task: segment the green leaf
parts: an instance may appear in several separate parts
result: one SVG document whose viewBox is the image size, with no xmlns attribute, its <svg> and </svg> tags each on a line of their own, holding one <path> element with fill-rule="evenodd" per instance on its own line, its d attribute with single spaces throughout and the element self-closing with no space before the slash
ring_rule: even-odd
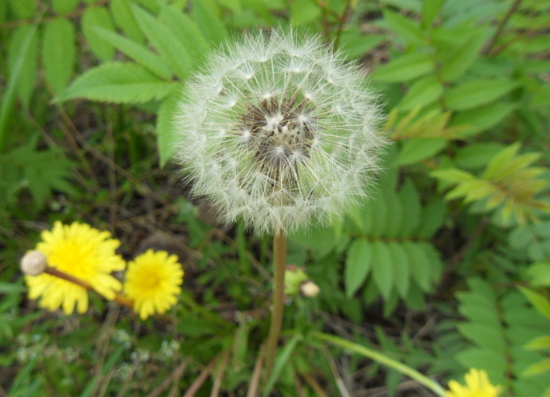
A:
<svg viewBox="0 0 550 397">
<path fill-rule="evenodd" d="M 524 287 L 518 287 L 523 294 L 531 303 L 537 310 L 541 314 L 545 317 L 550 320 L 550 302 L 548 298 L 536 292 Z"/>
<path fill-rule="evenodd" d="M 516 87 L 517 83 L 506 79 L 498 80 L 471 80 L 465 83 L 458 85 L 451 89 L 444 95 L 444 99 L 448 108 L 455 110 L 464 110 L 478 107 L 478 106 L 487 104 L 497 99 L 506 94 Z"/>
<path fill-rule="evenodd" d="M 21 293 L 27 290 L 25 287 L 21 285 L 9 282 L 0 282 L 0 294 L 4 294 Z"/>
<path fill-rule="evenodd" d="M 187 78 L 191 72 L 192 62 L 187 50 L 168 28 L 168 27 L 162 24 L 149 13 L 138 6 L 134 4 L 132 8 L 136 19 L 138 23 L 151 43 L 158 51 L 161 57 L 170 67 L 175 74 L 182 79 Z"/>
<path fill-rule="evenodd" d="M 392 164 L 394 167 L 412 164 L 419 162 L 429 157 L 432 157 L 440 151 L 446 146 L 447 142 L 445 139 L 417 138 L 419 139 L 412 139 L 404 141 L 401 149 L 398 155 Z"/>
<path fill-rule="evenodd" d="M 176 146 L 176 140 L 174 124 L 174 116 L 178 108 L 178 99 L 180 94 L 178 90 L 173 90 L 171 95 L 163 100 L 160 106 L 157 117 L 156 129 L 157 135 L 157 143 L 159 154 L 161 168 L 168 162 L 175 152 Z"/>
<path fill-rule="evenodd" d="M 407 242 L 403 242 L 403 247 L 408 257 L 408 262 L 410 265 L 411 276 L 424 292 L 431 292 L 431 274 L 429 260 L 418 243 Z"/>
<path fill-rule="evenodd" d="M 442 169 L 430 172 L 430 175 L 439 179 L 455 183 L 459 183 L 468 182 L 475 180 L 475 177 L 471 174 L 467 172 L 460 170 L 452 168 L 448 168 L 446 169 Z"/>
<path fill-rule="evenodd" d="M 500 329 L 489 325 L 468 322 L 457 325 L 460 333 L 471 340 L 481 348 L 487 349 L 499 352 L 506 350 L 506 343 Z"/>
<path fill-rule="evenodd" d="M 544 336 L 533 339 L 528 344 L 523 347 L 528 350 L 535 350 L 550 349 L 550 336 Z"/>
<path fill-rule="evenodd" d="M 522 377 L 526 377 L 533 376 L 546 372 L 550 371 L 550 359 L 546 359 L 542 361 L 531 365 L 521 374 Z"/>
<path fill-rule="evenodd" d="M 198 26 L 200 27 L 210 43 L 214 46 L 221 44 L 227 38 L 227 32 L 219 16 L 219 10 L 212 0 L 202 0 L 194 3 L 193 14 L 193 18 Z"/>
<path fill-rule="evenodd" d="M 289 359 L 297 345 L 303 338 L 300 333 L 294 333 L 293 337 L 287 342 L 275 361 L 273 372 L 266 386 L 263 390 L 263 396 L 267 397 L 272 389 L 276 381 L 280 376 L 283 370 L 288 363 Z"/>
<path fill-rule="evenodd" d="M 162 79 L 168 80 L 171 78 L 172 74 L 167 65 L 156 55 L 140 44 L 116 33 L 99 27 L 94 27 L 95 30 L 99 37 L 101 37 L 123 53 L 137 62 Z"/>
<path fill-rule="evenodd" d="M 372 268 L 373 278 L 380 292 L 385 299 L 389 299 L 393 286 L 393 279 L 394 269 L 392 259 L 392 257 L 386 244 L 380 241 L 374 241 L 372 244 Z"/>
<path fill-rule="evenodd" d="M 497 103 L 469 110 L 460 113 L 454 116 L 451 122 L 450 126 L 457 126 L 464 125 L 472 127 L 467 133 L 476 133 L 485 130 L 494 126 L 510 114 L 516 107 L 516 105 L 507 103 Z"/>
<path fill-rule="evenodd" d="M 64 101 L 75 98 L 83 98 L 98 101 L 104 101 L 118 103 L 142 103 L 154 100 L 160 100 L 167 96 L 173 88 L 174 84 L 163 81 L 159 79 L 144 68 L 136 64 L 119 62 L 114 62 L 110 63 L 105 63 L 95 68 L 88 71 L 76 79 L 57 99 L 60 101 Z"/>
<path fill-rule="evenodd" d="M 341 49 L 348 59 L 356 58 L 365 54 L 372 49 L 380 44 L 385 39 L 385 35 L 379 35 L 373 34 L 365 35 L 356 30 L 348 30 L 341 33 Z"/>
<path fill-rule="evenodd" d="M 485 30 L 475 32 L 464 44 L 454 50 L 451 50 L 449 54 L 442 60 L 441 75 L 445 81 L 450 82 L 455 81 L 462 76 L 475 61 L 485 42 L 486 35 Z"/>
<path fill-rule="evenodd" d="M 446 207 L 444 201 L 438 198 L 436 198 L 426 206 L 423 209 L 421 217 L 422 221 L 419 228 L 416 232 L 417 237 L 429 238 L 433 237 L 434 233 L 440 228 L 445 218 L 446 212 Z"/>
<path fill-rule="evenodd" d="M 54 11 L 60 14 L 66 14 L 74 10 L 78 4 L 79 4 L 80 0 L 53 0 L 52 3 L 52 7 Z"/>
<path fill-rule="evenodd" d="M 422 78 L 416 81 L 410 86 L 409 90 L 397 107 L 402 110 L 410 110 L 416 107 L 424 107 L 436 101 L 440 97 L 443 92 L 443 88 L 435 76 L 431 75 Z"/>
<path fill-rule="evenodd" d="M 144 36 L 135 19 L 131 11 L 130 4 L 131 4 L 130 0 L 113 0 L 108 4 L 115 23 L 124 33 L 129 38 L 138 43 L 142 44 L 144 40 Z"/>
<path fill-rule="evenodd" d="M 410 284 L 410 266 L 407 253 L 401 244 L 394 242 L 388 243 L 388 248 L 392 259 L 394 274 L 394 284 L 401 298 L 405 299 L 408 293 Z"/>
<path fill-rule="evenodd" d="M 499 172 L 506 167 L 511 160 L 516 156 L 518 152 L 520 147 L 520 143 L 519 142 L 509 146 L 502 150 L 496 155 L 492 158 L 483 174 L 483 179 L 490 180 L 496 177 Z"/>
<path fill-rule="evenodd" d="M 3 151 L 6 144 L 7 139 L 9 122 L 15 107 L 17 88 L 20 83 L 21 79 L 25 77 L 25 73 L 23 71 L 27 57 L 27 53 L 32 44 L 33 39 L 38 25 L 24 26 L 20 29 L 24 29 L 24 35 L 21 41 L 21 45 L 17 47 L 17 52 L 10 58 L 13 62 L 12 72 L 7 81 L 7 86 L 4 92 L 0 109 L 0 153 Z"/>
<path fill-rule="evenodd" d="M 389 63 L 380 67 L 373 73 L 372 78 L 376 80 L 392 82 L 400 82 L 409 81 L 422 76 L 431 72 L 434 70 L 434 65 L 429 55 L 420 53 L 412 53 L 401 56 L 396 59 L 392 59 Z"/>
<path fill-rule="evenodd" d="M 8 64 L 10 76 L 16 73 L 15 69 L 19 54 L 23 56 L 19 72 L 20 76 L 17 83 L 17 93 L 26 109 L 29 107 L 31 97 L 35 89 L 38 65 L 38 51 L 39 43 L 38 34 L 32 26 L 23 26 L 16 28 L 9 43 L 8 52 Z M 21 54 L 20 50 L 23 46 L 29 32 L 33 31 L 33 35 L 30 36 L 30 40 L 25 47 L 26 51 Z"/>
<path fill-rule="evenodd" d="M 405 209 L 404 220 L 403 226 L 400 234 L 405 237 L 411 237 L 421 223 L 421 213 L 420 198 L 414 184 L 410 178 L 407 178 L 399 193 L 401 202 L 401 207 Z"/>
<path fill-rule="evenodd" d="M 15 15 L 19 19 L 30 19 L 36 15 L 36 7 L 37 3 L 33 0 L 9 0 L 11 10 Z"/>
<path fill-rule="evenodd" d="M 370 245 L 366 240 L 360 239 L 355 239 L 351 245 L 348 251 L 346 260 L 344 277 L 346 293 L 347 297 L 352 297 L 362 284 L 363 285 L 372 267 L 372 249 Z"/>
<path fill-rule="evenodd" d="M 454 161 L 456 165 L 462 168 L 479 168 L 486 165 L 496 154 L 505 147 L 499 143 L 474 143 L 458 149 L 455 156 Z"/>
<path fill-rule="evenodd" d="M 49 83 L 53 89 L 54 93 L 58 94 L 66 87 L 72 76 L 75 60 L 75 30 L 71 21 L 67 19 L 56 19 L 46 25 L 43 40 L 43 61 L 45 73 Z"/>
<path fill-rule="evenodd" d="M 189 16 L 171 6 L 165 5 L 161 5 L 160 21 L 167 26 L 170 26 L 173 30 L 176 36 L 189 51 L 196 63 L 197 60 L 210 50 L 210 46 L 209 43 L 195 23 Z"/>
<path fill-rule="evenodd" d="M 400 36 L 408 42 L 412 44 L 422 45 L 426 43 L 425 42 L 422 30 L 414 23 L 410 20 L 390 10 L 386 9 L 384 12 L 384 18 L 390 29 Z"/>
<path fill-rule="evenodd" d="M 531 284 L 534 286 L 543 286 L 550 287 L 550 263 L 544 262 L 539 262 L 541 263 L 536 263 L 530 266 L 528 270 L 529 275 L 531 280 Z"/>
<path fill-rule="evenodd" d="M 426 28 L 432 25 L 433 22 L 439 13 L 440 9 L 443 4 L 443 0 L 424 0 L 422 3 L 422 26 Z"/>
<path fill-rule="evenodd" d="M 98 26 L 113 31 L 114 27 L 109 12 L 103 7 L 90 7 L 84 14 L 81 21 L 82 25 L 82 30 L 91 50 L 97 57 L 103 61 L 108 61 L 113 59 L 115 52 L 114 47 L 100 38 L 93 28 Z"/>
<path fill-rule="evenodd" d="M 314 3 L 308 0 L 295 0 L 290 3 L 290 21 L 291 25 L 295 26 L 299 26 L 307 24 L 312 22 L 319 18 L 321 14 L 321 9 Z"/>
<path fill-rule="evenodd" d="M 499 380 L 506 371 L 507 365 L 507 361 L 505 351 L 501 351 L 499 352 L 492 350 L 480 348 L 470 348 L 459 352 L 455 357 L 461 364 L 467 368 L 482 368 L 487 371 L 492 382 L 499 384 Z"/>
</svg>

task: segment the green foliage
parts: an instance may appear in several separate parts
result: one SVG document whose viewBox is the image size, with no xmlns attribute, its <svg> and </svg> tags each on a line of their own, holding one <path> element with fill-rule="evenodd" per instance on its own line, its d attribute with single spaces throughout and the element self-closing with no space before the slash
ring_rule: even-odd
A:
<svg viewBox="0 0 550 397">
<path fill-rule="evenodd" d="M 509 291 L 502 293 L 497 292 L 487 283 L 478 278 L 473 278 L 468 281 L 470 291 L 457 293 L 460 313 L 468 320 L 458 326 L 459 332 L 471 342 L 472 346 L 462 351 L 455 356 L 467 368 L 485 368 L 493 384 L 500 384 L 508 392 L 518 397 L 525 396 L 541 395 L 547 386 L 547 379 L 543 375 L 528 377 L 511 378 L 506 375 L 510 373 L 520 374 L 532 363 L 541 359 L 540 355 L 534 351 L 525 350 L 523 346 L 534 337 L 546 334 L 550 331 L 550 324 L 546 322 L 531 309 L 525 306 L 526 302 L 522 295 L 515 291 Z"/>
<path fill-rule="evenodd" d="M 383 0 L 379 2 L 251 0 L 51 0 L 0 0 L 0 75 L 0 298 L 0 364 L 7 370 L 8 395 L 147 395 L 172 378 L 183 359 L 188 368 L 170 385 L 172 394 L 187 389 L 214 359 L 213 378 L 222 373 L 221 393 L 240 395 L 249 387 L 256 359 L 268 327 L 271 249 L 268 240 L 257 240 L 242 229 L 220 228 L 208 219 L 208 205 L 189 200 L 170 159 L 174 153 L 173 117 L 183 85 L 208 59 L 208 53 L 236 35 L 261 27 L 280 26 L 318 34 L 341 49 L 346 60 L 364 65 L 388 115 L 384 128 L 394 142 L 374 183 L 345 219 L 334 219 L 334 226 L 313 228 L 290 237 L 288 263 L 306 267 L 308 276 L 322 289 L 317 298 L 292 297 L 285 308 L 285 326 L 275 370 L 265 387 L 286 395 L 317 395 L 312 379 L 330 396 L 385 386 L 390 396 L 396 394 L 403 368 L 427 369 L 435 376 L 458 379 L 471 367 L 482 369 L 511 396 L 548 396 L 550 255 L 549 174 L 550 67 L 548 31 L 550 4 L 541 1 Z M 177 320 L 173 327 L 153 319 L 138 326 L 130 313 L 93 296 L 89 315 L 64 317 L 37 309 L 27 298 L 17 263 L 23 252 L 35 246 L 38 232 L 55 221 L 86 220 L 122 236 L 121 254 L 129 258 L 151 243 L 169 247 L 185 261 L 186 278 L 180 302 L 169 316 Z M 327 342 L 347 351 L 340 360 Z M 207 395 L 209 379 L 198 392 Z"/>
<path fill-rule="evenodd" d="M 546 170 L 536 167 L 528 167 L 539 158 L 540 154 L 534 153 L 517 155 L 519 144 L 514 144 L 503 150 L 492 158 L 480 179 L 467 172 L 451 168 L 434 171 L 430 174 L 441 180 L 458 185 L 444 196 L 449 200 L 463 197 L 466 203 L 482 200 L 486 201 L 484 208 L 490 210 L 500 207 L 500 211 L 504 222 L 509 220 L 512 215 L 518 223 L 524 224 L 529 220 L 534 220 L 538 219 L 534 210 L 550 211 L 550 204 L 544 201 L 536 199 L 535 196 L 547 188 L 549 181 L 537 178 Z"/>
</svg>

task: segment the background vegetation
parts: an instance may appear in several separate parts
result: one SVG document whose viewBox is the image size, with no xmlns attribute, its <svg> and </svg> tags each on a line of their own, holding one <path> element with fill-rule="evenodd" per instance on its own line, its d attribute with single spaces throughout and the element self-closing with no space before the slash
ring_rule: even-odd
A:
<svg viewBox="0 0 550 397">
<path fill-rule="evenodd" d="M 395 141 L 385 157 L 384 169 L 370 199 L 331 228 L 315 229 L 291 237 L 289 263 L 306 267 L 308 275 L 322 290 L 316 298 L 296 297 L 287 303 L 281 351 L 275 368 L 277 383 L 261 384 L 264 395 L 299 396 L 431 395 L 418 384 L 359 355 L 326 345 L 308 336 L 319 329 L 370 347 L 434 377 L 443 384 L 472 368 L 486 369 L 492 382 L 504 386 L 504 396 L 549 396 L 550 288 L 550 133 L 550 2 L 531 0 L 285 0 L 1 0 L 0 11 L 0 396 L 176 396 L 210 372 L 196 395 L 245 396 L 260 346 L 266 335 L 270 290 L 270 241 L 253 238 L 240 226 L 222 229 L 209 216 L 207 203 L 188 199 L 176 166 L 170 163 L 173 110 L 183 83 L 201 65 L 208 53 L 236 33 L 262 26 L 293 26 L 319 34 L 360 64 L 384 99 L 388 135 Z M 71 316 L 43 311 L 28 299 L 17 261 L 26 250 L 34 248 L 41 230 L 50 229 L 55 219 L 67 223 L 77 220 L 111 232 L 124 243 L 120 251 L 127 260 L 151 247 L 178 254 L 186 272 L 182 299 L 171 313 L 171 325 L 154 319 L 141 322 L 132 312 L 94 297 L 88 314 Z"/>
</svg>

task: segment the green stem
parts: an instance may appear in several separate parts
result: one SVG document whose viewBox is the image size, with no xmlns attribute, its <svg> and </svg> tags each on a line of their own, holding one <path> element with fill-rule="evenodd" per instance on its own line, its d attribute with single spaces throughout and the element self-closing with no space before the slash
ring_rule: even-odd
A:
<svg viewBox="0 0 550 397">
<path fill-rule="evenodd" d="M 445 397 L 447 396 L 446 392 L 438 383 L 422 374 L 414 369 L 388 357 L 383 354 L 367 348 L 363 346 L 339 337 L 319 332 L 314 332 L 310 334 L 313 338 L 331 343 L 332 344 L 343 348 L 349 351 L 354 352 L 369 358 L 379 363 L 396 370 L 404 374 L 417 381 L 428 388 L 441 397 Z"/>
<path fill-rule="evenodd" d="M 284 281 L 286 266 L 286 237 L 283 231 L 274 234 L 274 267 L 273 304 L 271 320 L 270 331 L 267 342 L 266 351 L 266 379 L 270 378 L 273 369 L 275 358 L 275 353 L 282 325 L 284 301 Z"/>
</svg>

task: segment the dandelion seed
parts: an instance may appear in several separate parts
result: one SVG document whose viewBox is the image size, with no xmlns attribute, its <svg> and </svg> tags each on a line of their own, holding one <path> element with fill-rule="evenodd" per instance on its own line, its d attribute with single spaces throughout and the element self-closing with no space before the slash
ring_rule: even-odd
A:
<svg viewBox="0 0 550 397">
<path fill-rule="evenodd" d="M 355 64 L 345 64 L 340 53 L 333 53 L 316 37 L 298 36 L 294 31 L 252 34 L 214 54 L 205 70 L 189 83 L 177 120 L 179 135 L 178 159 L 187 173 L 194 195 L 209 197 L 222 222 L 231 223 L 241 217 L 245 225 L 260 234 L 287 232 L 306 225 L 315 217 L 322 223 L 342 214 L 351 203 L 366 194 L 373 172 L 377 170 L 377 157 L 388 140 L 377 130 L 381 117 L 373 94 Z M 228 159 L 234 159 L 228 167 Z"/>
</svg>

